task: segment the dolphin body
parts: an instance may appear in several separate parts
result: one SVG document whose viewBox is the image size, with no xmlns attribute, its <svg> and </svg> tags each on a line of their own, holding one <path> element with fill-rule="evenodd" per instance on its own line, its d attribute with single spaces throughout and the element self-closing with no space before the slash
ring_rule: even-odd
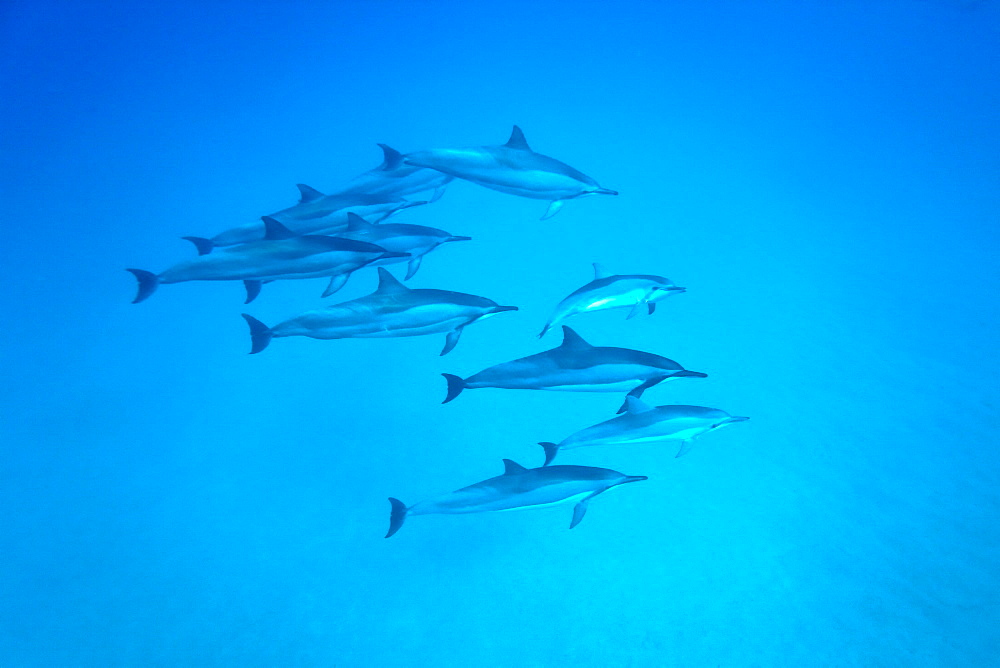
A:
<svg viewBox="0 0 1000 668">
<path fill-rule="evenodd" d="M 575 503 L 570 528 L 574 528 L 585 516 L 590 499 L 614 487 L 627 483 L 647 480 L 647 476 L 628 476 L 609 469 L 582 466 L 560 465 L 530 469 L 504 458 L 505 474 L 418 503 L 407 508 L 399 499 L 390 497 L 391 508 L 390 525 L 385 537 L 389 538 L 399 530 L 407 517 L 411 515 L 444 514 L 462 514 L 512 510 Z"/>
<path fill-rule="evenodd" d="M 380 165 L 356 177 L 330 195 L 360 194 L 378 196 L 399 197 L 433 190 L 429 202 L 435 202 L 443 195 L 446 185 L 455 177 L 435 170 L 405 164 L 403 154 L 384 144 L 377 144 L 383 151 L 384 159 Z"/>
<path fill-rule="evenodd" d="M 722 410 L 697 406 L 675 405 L 651 407 L 631 395 L 626 400 L 627 411 L 619 416 L 576 432 L 559 443 L 543 442 L 539 444 L 545 449 L 545 461 L 544 466 L 548 466 L 560 450 L 601 445 L 650 443 L 670 441 L 680 442 L 680 448 L 675 457 L 680 457 L 690 450 L 694 437 L 726 425 L 748 420 L 750 418 L 733 416 Z"/>
<path fill-rule="evenodd" d="M 265 217 L 267 231 L 265 239 L 228 248 L 216 253 L 201 255 L 176 265 L 159 274 L 139 269 L 128 269 L 139 282 L 138 291 L 133 303 L 138 303 L 149 297 L 159 285 L 191 281 L 242 280 L 246 285 L 249 303 L 259 293 L 261 284 L 272 280 L 314 278 L 349 273 L 371 262 L 388 257 L 405 257 L 405 253 L 391 253 L 381 246 L 358 240 L 316 235 L 296 236 L 275 220 Z"/>
<path fill-rule="evenodd" d="M 378 222 L 403 209 L 428 203 L 423 201 L 408 201 L 401 198 L 387 195 L 372 195 L 353 193 L 325 195 L 303 184 L 298 184 L 301 195 L 299 204 L 268 215 L 286 226 L 294 233 L 300 235 L 334 232 L 347 227 L 347 213 L 354 213 L 366 219 Z M 186 237 L 198 246 L 199 253 L 207 254 L 215 247 L 234 245 L 262 239 L 265 235 L 264 225 L 260 222 L 251 222 L 228 229 L 206 240 L 195 237 Z"/>
<path fill-rule="evenodd" d="M 379 285 L 375 292 L 364 297 L 318 310 L 310 311 L 270 328 L 247 314 L 242 315 L 249 325 L 252 341 L 251 355 L 260 352 L 276 337 L 303 336 L 320 339 L 405 337 L 439 333 L 447 333 L 445 346 L 440 354 L 445 355 L 455 347 L 465 326 L 496 313 L 517 310 L 515 306 L 502 306 L 486 298 L 450 291 L 426 289 L 409 289 L 399 282 L 383 267 L 378 267 Z"/>
<path fill-rule="evenodd" d="M 628 396 L 640 397 L 645 390 L 668 379 L 688 377 L 707 378 L 705 373 L 686 370 L 676 362 L 654 354 L 624 348 L 592 346 L 568 326 L 563 326 L 564 340 L 559 347 L 534 355 L 490 367 L 465 379 L 449 374 L 443 374 L 448 384 L 447 396 L 443 403 L 449 403 L 464 390 L 489 387 L 500 388 L 596 392 L 612 392 L 629 390 Z"/>
<path fill-rule="evenodd" d="M 390 252 L 399 253 L 404 255 L 377 260 L 368 266 L 381 266 L 405 261 L 409 261 L 405 281 L 411 279 L 420 267 L 423 256 L 443 244 L 450 242 L 471 240 L 470 237 L 456 236 L 435 228 L 409 224 L 393 223 L 373 225 L 354 213 L 347 213 L 348 223 L 346 230 L 338 232 L 338 236 L 376 244 Z M 323 294 L 324 297 L 331 295 L 344 286 L 349 275 L 344 274 L 332 278 L 329 286 Z"/>
<path fill-rule="evenodd" d="M 590 194 L 618 195 L 616 191 L 601 187 L 594 179 L 555 159 L 532 151 L 519 127 L 515 125 L 508 141 L 504 145 L 454 149 L 434 149 L 412 153 L 403 157 L 406 164 L 430 168 L 499 191 L 519 196 L 551 201 L 542 219 L 547 219 L 558 213 L 566 201 Z"/>
<path fill-rule="evenodd" d="M 608 275 L 600 264 L 594 263 L 594 280 L 577 290 L 561 301 L 539 335 L 542 338 L 554 325 L 575 314 L 618 308 L 629 308 L 630 311 L 626 319 L 630 319 L 645 309 L 651 316 L 656 309 L 656 302 L 672 295 L 686 292 L 685 288 L 675 286 L 668 278 L 651 275 Z"/>
</svg>

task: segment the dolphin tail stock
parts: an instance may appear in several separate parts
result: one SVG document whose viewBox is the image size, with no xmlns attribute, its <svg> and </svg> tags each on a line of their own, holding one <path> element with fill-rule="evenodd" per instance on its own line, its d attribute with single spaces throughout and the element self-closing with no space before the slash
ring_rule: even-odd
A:
<svg viewBox="0 0 1000 668">
<path fill-rule="evenodd" d="M 210 239 L 193 236 L 185 236 L 181 239 L 191 242 L 195 247 L 199 256 L 210 254 L 215 247 L 215 243 Z"/>
<path fill-rule="evenodd" d="M 465 381 L 460 377 L 450 374 L 442 373 L 447 382 L 447 394 L 446 399 L 441 403 L 448 403 L 456 398 L 466 387 Z"/>
<path fill-rule="evenodd" d="M 538 445 L 542 446 L 544 450 L 545 458 L 543 466 L 549 466 L 559 452 L 559 445 L 551 442 L 539 442 Z"/>
<path fill-rule="evenodd" d="M 393 536 L 402 526 L 407 516 L 408 509 L 404 503 L 398 499 L 389 496 L 390 505 L 391 503 L 390 525 L 385 538 Z"/>
<path fill-rule="evenodd" d="M 266 348 L 270 342 L 273 336 L 272 330 L 260 321 L 245 313 L 242 316 L 248 324 L 252 341 L 252 348 L 249 354 L 255 354 L 260 352 Z"/>
<path fill-rule="evenodd" d="M 159 284 L 159 279 L 157 275 L 151 272 L 139 269 L 130 268 L 126 270 L 133 274 L 137 280 L 138 284 L 138 288 L 136 296 L 132 302 L 134 304 L 142 302 L 155 292 Z"/>
</svg>

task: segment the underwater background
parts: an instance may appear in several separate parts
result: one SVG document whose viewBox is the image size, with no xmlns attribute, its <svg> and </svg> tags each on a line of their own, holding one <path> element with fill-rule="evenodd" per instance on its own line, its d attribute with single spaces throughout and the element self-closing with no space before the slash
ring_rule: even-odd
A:
<svg viewBox="0 0 1000 668">
<path fill-rule="evenodd" d="M 281 2 L 137 3 L 12 1 L 0 6 L 0 191 L 4 214 L 0 261 L 0 666 L 990 666 L 1000 657 L 1000 355 L 1000 118 L 1000 10 L 995 2 L 893 0 L 826 2 Z M 243 310 L 269 323 L 374 290 L 375 271 L 360 271 L 340 294 L 322 301 L 323 280 L 277 282 L 247 307 L 238 282 L 168 285 L 138 306 L 129 266 L 158 271 L 194 253 L 181 235 L 209 235 L 295 203 L 299 182 L 327 191 L 382 161 L 376 141 L 402 150 L 504 143 L 516 122 L 535 151 L 561 159 L 622 194 L 570 201 L 556 217 L 540 222 L 546 205 L 455 180 L 440 201 L 393 217 L 474 238 L 431 253 L 409 285 L 475 293 L 521 309 L 471 327 L 453 353 L 439 358 L 443 336 L 377 340 L 283 339 L 253 358 Z M 558 301 L 592 279 L 592 261 L 615 273 L 658 273 L 687 288 L 647 318 L 609 310 L 568 321 L 589 342 L 656 352 L 710 377 L 655 386 L 644 401 L 714 406 L 752 420 L 706 436 L 682 459 L 667 445 L 589 448 L 562 453 L 558 462 L 603 466 L 649 479 L 602 496 L 571 532 L 569 506 L 518 513 L 415 517 L 388 541 L 389 495 L 410 503 L 500 474 L 502 457 L 538 467 L 545 442 L 612 417 L 622 395 L 492 390 L 470 392 L 444 407 L 444 372 L 462 375 L 554 347 L 560 335 L 535 336 Z"/>
</svg>

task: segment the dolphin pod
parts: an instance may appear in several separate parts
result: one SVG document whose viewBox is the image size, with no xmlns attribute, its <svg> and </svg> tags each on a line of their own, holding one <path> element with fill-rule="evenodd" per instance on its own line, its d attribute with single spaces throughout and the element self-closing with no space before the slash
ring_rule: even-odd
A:
<svg viewBox="0 0 1000 668">
<path fill-rule="evenodd" d="M 385 338 L 445 334 L 441 356 L 454 350 L 466 326 L 499 313 L 519 310 L 476 295 L 440 289 L 410 288 L 395 278 L 386 267 L 406 262 L 404 280 L 413 279 L 427 254 L 450 242 L 471 240 L 434 227 L 383 221 L 405 210 L 435 202 L 456 178 L 508 194 L 549 202 L 542 220 L 555 216 L 568 201 L 591 195 L 619 195 L 562 161 L 533 151 L 517 125 L 504 145 L 420 150 L 404 154 L 382 143 L 383 163 L 326 192 L 298 183 L 299 199 L 294 205 L 206 237 L 186 236 L 199 254 L 158 273 L 128 268 L 139 284 L 133 303 L 145 301 L 160 285 L 190 281 L 244 281 L 248 304 L 260 293 L 263 283 L 290 279 L 327 278 L 324 298 L 342 289 L 354 273 L 376 267 L 379 287 L 371 294 L 301 314 L 270 327 L 248 314 L 243 314 L 251 335 L 251 354 L 261 353 L 275 338 L 301 336 L 318 339 Z M 563 322 L 580 314 L 609 309 L 628 309 L 627 321 L 641 313 L 653 314 L 659 301 L 686 291 L 663 276 L 648 274 L 610 274 L 595 262 L 593 280 L 558 302 L 538 336 L 561 324 L 564 340 L 556 348 L 486 368 L 465 378 L 445 373 L 448 404 L 466 389 L 491 388 L 586 392 L 627 392 L 617 416 L 571 434 L 559 442 L 541 442 L 545 461 L 537 468 L 527 468 L 504 458 L 504 474 L 409 506 L 390 496 L 390 523 L 386 538 L 396 534 L 409 516 L 436 514 L 468 514 L 572 504 L 571 530 L 583 520 L 590 499 L 620 485 L 649 479 L 604 468 L 552 463 L 559 452 L 583 447 L 660 443 L 679 445 L 675 458 L 688 453 L 694 440 L 713 430 L 750 419 L 710 407 L 683 405 L 648 406 L 640 398 L 647 389 L 676 378 L 706 378 L 708 374 L 689 370 L 669 358 L 635 349 L 593 346 Z"/>
<path fill-rule="evenodd" d="M 460 514 L 503 511 L 574 503 L 570 530 L 578 525 L 585 516 L 590 499 L 610 489 L 628 483 L 648 480 L 647 476 L 629 476 L 609 469 L 583 466 L 565 465 L 528 469 L 509 459 L 504 459 L 505 472 L 501 475 L 418 503 L 408 507 L 396 498 L 390 497 L 391 511 L 389 529 L 385 537 L 389 538 L 399 530 L 408 516 L 415 515 L 440 514 Z"/>
</svg>

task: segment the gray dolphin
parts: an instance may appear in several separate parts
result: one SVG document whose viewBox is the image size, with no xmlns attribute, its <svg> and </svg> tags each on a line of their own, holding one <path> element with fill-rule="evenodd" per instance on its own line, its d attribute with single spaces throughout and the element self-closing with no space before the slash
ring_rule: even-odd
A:
<svg viewBox="0 0 1000 668">
<path fill-rule="evenodd" d="M 657 301 L 664 299 L 669 296 L 685 292 L 685 288 L 675 286 L 668 278 L 652 275 L 609 275 L 599 263 L 594 263 L 594 280 L 574 292 L 560 302 L 539 335 L 542 338 L 554 325 L 575 314 L 615 308 L 629 308 L 628 320 L 642 311 L 647 311 L 650 315 L 654 313 Z"/>
<path fill-rule="evenodd" d="M 612 392 L 629 390 L 628 395 L 638 398 L 647 389 L 668 379 L 688 377 L 707 378 L 705 373 L 686 370 L 676 362 L 654 354 L 624 348 L 592 346 L 568 326 L 563 326 L 564 340 L 560 346 L 545 352 L 490 367 L 465 379 L 449 374 L 443 374 L 448 384 L 447 396 L 443 403 L 449 403 L 465 389 L 493 387 L 500 388 L 597 392 Z"/>
<path fill-rule="evenodd" d="M 389 257 L 403 257 L 405 253 L 387 252 L 384 247 L 358 240 L 316 235 L 296 236 L 275 220 L 265 217 L 266 239 L 228 248 L 216 253 L 201 255 L 173 266 L 159 274 L 132 268 L 128 269 L 138 280 L 138 291 L 133 303 L 138 303 L 149 297 L 159 285 L 191 281 L 243 280 L 246 285 L 249 303 L 259 292 L 261 283 L 281 279 L 298 279 L 324 277 L 350 272 L 376 260 Z"/>
<path fill-rule="evenodd" d="M 446 514 L 461 514 L 512 510 L 575 503 L 570 528 L 574 528 L 584 518 L 589 500 L 595 496 L 622 484 L 647 480 L 647 476 L 628 476 L 609 469 L 583 466 L 562 465 L 530 469 L 504 458 L 505 474 L 418 503 L 407 508 L 399 499 L 390 497 L 391 508 L 390 525 L 385 538 L 395 535 L 409 515 Z"/>
<path fill-rule="evenodd" d="M 354 178 L 343 186 L 330 194 L 340 195 L 353 193 L 399 197 L 433 190 L 429 202 L 435 202 L 442 196 L 446 186 L 454 177 L 435 170 L 405 164 L 401 153 L 384 144 L 377 144 L 383 151 L 384 160 L 380 165 Z"/>
<path fill-rule="evenodd" d="M 545 442 L 539 443 L 545 450 L 545 466 L 549 465 L 560 450 L 599 445 L 651 443 L 669 441 L 680 442 L 680 448 L 675 457 L 680 457 L 690 450 L 694 437 L 729 424 L 745 421 L 750 418 L 733 416 L 722 410 L 698 406 L 670 405 L 651 407 L 635 397 L 629 396 L 626 400 L 627 412 L 622 415 L 578 431 L 558 443 Z"/>
<path fill-rule="evenodd" d="M 616 191 L 603 188 L 592 178 L 558 160 L 532 151 L 519 127 L 515 125 L 508 141 L 504 145 L 453 149 L 434 149 L 407 154 L 404 158 L 406 164 L 430 168 L 499 191 L 519 196 L 551 201 L 542 219 L 546 219 L 556 214 L 567 200 L 591 194 L 618 195 Z"/>
<path fill-rule="evenodd" d="M 405 337 L 439 333 L 447 333 L 445 346 L 440 354 L 445 356 L 456 345 L 465 326 L 497 313 L 517 310 L 516 306 L 502 306 L 486 298 L 457 292 L 427 289 L 409 289 L 397 280 L 383 267 L 378 267 L 379 287 L 374 293 L 358 299 L 307 312 L 270 328 L 247 314 L 242 315 L 249 325 L 252 342 L 251 355 L 260 352 L 276 337 L 303 336 L 320 339 Z"/>
<path fill-rule="evenodd" d="M 298 187 L 303 196 L 296 205 L 269 215 L 273 219 L 278 220 L 296 234 L 327 234 L 347 227 L 347 213 L 354 213 L 368 220 L 378 222 L 401 210 L 428 203 L 424 201 L 408 201 L 396 196 L 353 193 L 325 195 L 300 183 Z M 198 248 L 199 253 L 207 254 L 215 247 L 234 245 L 264 239 L 265 230 L 262 222 L 251 222 L 228 229 L 208 239 L 187 236 Z"/>
<path fill-rule="evenodd" d="M 399 223 L 371 224 L 355 214 L 349 212 L 347 229 L 336 233 L 340 236 L 376 244 L 391 252 L 406 253 L 407 256 L 389 257 L 375 261 L 370 266 L 381 266 L 405 261 L 409 262 L 406 275 L 404 280 L 409 280 L 419 270 L 423 256 L 444 243 L 470 240 L 470 237 L 452 235 L 440 229 L 416 225 Z M 332 278 L 329 286 L 323 294 L 324 297 L 331 295 L 344 286 L 349 275 L 343 274 Z"/>
</svg>

